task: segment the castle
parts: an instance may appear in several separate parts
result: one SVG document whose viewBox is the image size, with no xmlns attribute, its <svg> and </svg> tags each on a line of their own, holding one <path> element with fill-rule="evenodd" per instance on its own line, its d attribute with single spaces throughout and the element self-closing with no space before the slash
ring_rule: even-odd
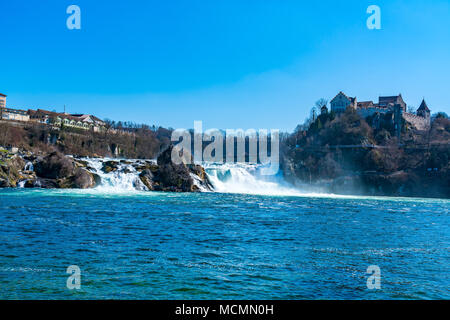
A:
<svg viewBox="0 0 450 320">
<path fill-rule="evenodd" d="M 405 122 L 417 130 L 427 130 L 430 126 L 430 111 L 424 99 L 415 114 L 407 112 L 407 106 L 403 99 L 401 94 L 394 96 L 380 96 L 377 103 L 370 101 L 366 101 L 358 102 L 356 97 L 349 97 L 341 91 L 330 101 L 331 111 L 337 114 L 339 114 L 350 108 L 356 111 L 361 117 L 365 118 L 371 116 L 375 116 L 375 120 L 380 118 L 381 115 L 391 116 L 392 122 L 397 133 L 399 133 L 403 124 Z M 322 112 L 326 112 L 328 111 L 322 108 Z"/>
</svg>

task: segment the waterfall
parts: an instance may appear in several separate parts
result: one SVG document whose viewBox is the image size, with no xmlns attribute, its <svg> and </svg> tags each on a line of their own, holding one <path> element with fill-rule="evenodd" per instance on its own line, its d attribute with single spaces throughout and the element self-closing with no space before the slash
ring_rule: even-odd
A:
<svg viewBox="0 0 450 320">
<path fill-rule="evenodd" d="M 230 164 L 210 163 L 202 163 L 207 175 L 214 188 L 213 192 L 267 195 L 278 195 L 295 196 L 312 195 L 300 191 L 284 181 L 281 173 L 274 176 L 265 176 L 261 174 L 262 165 L 256 164 L 234 163 Z M 155 162 L 155 160 L 125 160 L 102 158 L 82 158 L 81 160 L 86 162 L 88 170 L 100 177 L 101 183 L 95 189 L 105 192 L 113 192 L 134 191 L 138 190 L 145 191 L 149 189 L 140 181 L 138 168 L 145 165 L 149 161 Z M 194 184 L 203 192 L 209 191 L 203 186 L 199 177 L 191 173 Z M 114 162 L 114 169 L 110 172 L 105 172 L 104 167 L 109 162 Z"/>
<path fill-rule="evenodd" d="M 262 165 L 254 164 L 237 163 L 229 164 L 224 164 L 204 163 L 203 165 L 208 176 L 216 192 L 229 193 L 257 194 L 264 195 L 300 195 L 301 193 L 296 189 L 288 185 L 280 174 L 273 176 L 265 176 L 261 174 Z"/>
<path fill-rule="evenodd" d="M 131 160 L 121 161 L 117 159 L 99 158 L 84 158 L 80 160 L 88 162 L 88 170 L 99 176 L 101 180 L 101 184 L 95 188 L 98 190 L 109 192 L 132 191 L 138 190 L 145 191 L 149 189 L 142 183 L 139 177 L 139 173 L 135 167 L 143 164 L 144 160 Z M 104 164 L 109 161 L 114 161 L 117 165 L 117 169 L 111 172 L 107 173 L 102 170 Z"/>
</svg>

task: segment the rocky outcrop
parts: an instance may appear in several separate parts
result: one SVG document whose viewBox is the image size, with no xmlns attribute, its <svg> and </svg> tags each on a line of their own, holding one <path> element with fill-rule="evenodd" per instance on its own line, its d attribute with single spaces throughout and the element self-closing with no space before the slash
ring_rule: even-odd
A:
<svg viewBox="0 0 450 320">
<path fill-rule="evenodd" d="M 187 165 L 183 163 L 177 164 L 173 163 L 171 158 L 173 146 L 170 146 L 157 157 L 157 165 L 150 166 L 142 171 L 140 175 L 140 178 L 143 183 L 149 190 L 177 192 L 195 192 L 203 190 L 212 190 L 212 186 L 203 168 L 198 165 Z"/>
<path fill-rule="evenodd" d="M 21 179 L 21 170 L 25 167 L 25 162 L 22 158 L 15 154 L 7 152 L 9 151 L 2 149 L 0 151 L 0 187 L 4 188 L 7 187 L 16 187 Z"/>
<path fill-rule="evenodd" d="M 152 171 L 148 169 L 144 169 L 139 175 L 139 177 L 142 183 L 146 186 L 148 190 L 153 191 L 155 187 L 154 175 Z"/>
<path fill-rule="evenodd" d="M 328 191 L 338 194 L 367 195 L 376 196 L 389 196 L 412 197 L 432 197 L 447 198 L 450 194 L 450 188 L 447 182 L 449 179 L 448 174 L 439 174 L 431 172 L 422 174 L 420 177 L 416 172 L 407 171 L 398 171 L 388 174 L 372 172 L 373 173 L 364 173 L 356 175 L 343 176 L 332 180 L 328 185 Z"/>
<path fill-rule="evenodd" d="M 146 160 L 111 160 L 103 161 L 100 167 L 92 168 L 92 162 L 67 156 L 55 151 L 46 155 L 35 156 L 31 154 L 23 155 L 4 154 L 0 161 L 0 187 L 50 188 L 71 188 L 84 189 L 96 187 L 101 184 L 101 175 L 115 174 L 114 179 L 123 175 L 129 179 L 129 174 L 136 174 L 136 179 L 133 183 L 133 187 L 138 190 L 184 192 L 208 191 L 213 189 L 204 168 L 199 165 L 174 164 L 171 160 L 172 146 L 158 156 L 157 162 Z"/>
<path fill-rule="evenodd" d="M 101 180 L 99 176 L 82 168 L 77 168 L 74 173 L 74 174 L 68 177 L 62 179 L 58 179 L 57 182 L 59 188 L 65 188 L 84 189 L 93 188 L 101 183 Z"/>
<path fill-rule="evenodd" d="M 57 152 L 54 152 L 46 156 L 38 158 L 33 166 L 38 177 L 49 179 L 59 179 L 68 177 L 74 174 L 75 166 L 73 160 L 67 157 L 62 154 Z"/>
<path fill-rule="evenodd" d="M 94 173 L 90 172 L 86 162 L 69 157 L 57 152 L 53 152 L 45 156 L 37 156 L 28 153 L 24 154 L 12 154 L 1 148 L 0 155 L 0 187 L 14 187 L 37 188 L 82 188 L 80 189 L 93 188 L 100 183 L 100 177 Z"/>
</svg>

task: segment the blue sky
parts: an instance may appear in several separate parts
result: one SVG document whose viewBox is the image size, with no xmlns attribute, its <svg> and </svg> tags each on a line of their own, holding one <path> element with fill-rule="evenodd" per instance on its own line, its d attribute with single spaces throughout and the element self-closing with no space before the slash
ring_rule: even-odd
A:
<svg viewBox="0 0 450 320">
<path fill-rule="evenodd" d="M 7 106 L 21 108 L 41 108 L 62 111 L 65 104 L 70 113 L 91 113 L 103 118 L 159 125 L 176 128 L 192 128 L 194 120 L 203 120 L 203 128 L 276 128 L 289 131 L 304 120 L 317 99 L 324 97 L 329 100 L 340 90 L 361 100 L 376 100 L 379 95 L 392 95 L 401 93 L 408 104 L 417 107 L 424 96 L 432 110 L 450 112 L 450 1 L 244 1 L 162 1 L 50 0 L 12 1 L 0 0 L 0 92 L 8 95 Z M 82 30 L 68 30 L 66 26 L 66 7 L 76 3 L 81 9 Z M 366 27 L 367 7 L 376 3 L 381 9 L 381 30 L 370 30 Z"/>
</svg>

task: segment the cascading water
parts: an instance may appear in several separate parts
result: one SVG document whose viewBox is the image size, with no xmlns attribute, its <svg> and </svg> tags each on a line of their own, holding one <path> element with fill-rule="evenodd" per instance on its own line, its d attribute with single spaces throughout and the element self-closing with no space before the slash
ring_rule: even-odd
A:
<svg viewBox="0 0 450 320">
<path fill-rule="evenodd" d="M 214 188 L 213 192 L 270 195 L 277 195 L 298 196 L 311 195 L 310 193 L 306 194 L 291 186 L 286 183 L 280 173 L 274 176 L 266 176 L 261 173 L 263 166 L 258 164 L 234 163 L 230 164 L 212 163 L 202 163 L 207 175 Z M 106 192 L 121 192 L 125 191 L 148 190 L 139 177 L 139 172 L 135 169 L 139 166 L 145 164 L 146 160 L 123 160 L 103 158 L 83 158 L 82 160 L 87 162 L 87 169 L 100 177 L 101 183 L 95 189 Z M 198 176 L 191 174 L 192 179 L 202 192 L 210 191 L 202 186 Z M 110 172 L 105 172 L 104 164 L 110 161 L 114 161 L 116 168 Z"/>
<path fill-rule="evenodd" d="M 88 162 L 88 170 L 100 177 L 102 183 L 95 189 L 102 191 L 115 192 L 139 190 L 144 191 L 149 189 L 142 183 L 139 177 L 139 173 L 135 167 L 141 164 L 143 160 L 126 160 L 125 162 L 115 159 L 84 158 L 80 160 Z M 105 172 L 103 169 L 104 163 L 111 160 L 117 162 L 117 169 L 111 172 Z"/>
<path fill-rule="evenodd" d="M 214 191 L 218 192 L 229 193 L 257 194 L 264 195 L 301 195 L 301 193 L 296 189 L 287 185 L 287 184 L 280 175 L 270 176 L 266 176 L 261 174 L 262 165 L 240 163 L 226 164 L 204 163 L 203 165 L 210 180 L 214 187 Z"/>
</svg>

